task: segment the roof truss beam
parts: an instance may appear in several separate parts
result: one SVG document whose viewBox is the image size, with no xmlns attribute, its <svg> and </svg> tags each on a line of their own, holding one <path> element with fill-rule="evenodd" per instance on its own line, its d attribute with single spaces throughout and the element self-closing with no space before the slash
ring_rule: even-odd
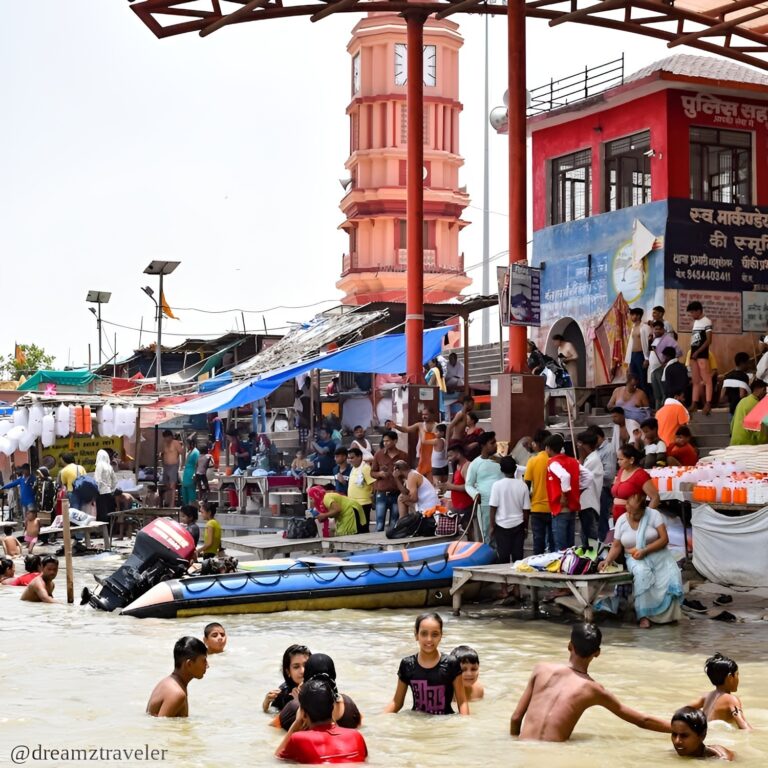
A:
<svg viewBox="0 0 768 768">
<path fill-rule="evenodd" d="M 668 47 L 674 47 L 680 45 L 686 45 L 693 41 L 701 38 L 721 35 L 727 31 L 732 32 L 736 26 L 744 22 L 753 20 L 768 15 L 768 8 L 764 9 L 759 9 L 751 13 L 743 15 L 728 21 L 723 21 L 718 24 L 687 34 L 677 37 L 672 41 L 668 43 Z"/>
</svg>

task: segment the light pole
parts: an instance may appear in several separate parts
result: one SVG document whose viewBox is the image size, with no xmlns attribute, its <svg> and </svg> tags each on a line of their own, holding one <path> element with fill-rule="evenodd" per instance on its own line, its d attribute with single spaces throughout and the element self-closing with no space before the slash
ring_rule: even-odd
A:
<svg viewBox="0 0 768 768">
<path fill-rule="evenodd" d="M 144 292 L 152 298 L 156 305 L 157 325 L 156 366 L 156 389 L 159 393 L 162 373 L 161 361 L 162 320 L 164 299 L 163 290 L 163 280 L 164 276 L 169 275 L 179 266 L 180 262 L 176 261 L 152 261 L 144 271 L 144 274 L 155 275 L 159 276 L 159 295 L 157 300 L 154 299 L 152 289 L 148 287 L 143 288 Z"/>
<path fill-rule="evenodd" d="M 101 308 L 102 304 L 108 303 L 111 297 L 111 292 L 107 292 L 90 290 L 87 295 L 86 302 L 96 304 L 99 310 L 90 307 L 89 309 L 97 319 L 98 341 L 98 353 L 99 367 L 102 363 L 102 329 Z"/>
</svg>

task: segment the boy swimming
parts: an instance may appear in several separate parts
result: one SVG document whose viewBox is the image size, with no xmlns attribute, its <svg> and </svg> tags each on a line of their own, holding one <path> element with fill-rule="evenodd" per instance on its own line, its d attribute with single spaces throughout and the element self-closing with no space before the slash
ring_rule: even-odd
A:
<svg viewBox="0 0 768 768">
<path fill-rule="evenodd" d="M 51 603 L 55 602 L 53 596 L 55 586 L 54 581 L 58 572 L 59 564 L 57 558 L 50 556 L 42 557 L 40 574 L 33 579 L 26 587 L 20 598 L 22 601 Z"/>
<path fill-rule="evenodd" d="M 227 642 L 227 638 L 226 631 L 221 624 L 214 622 L 205 626 L 204 631 L 204 641 L 208 654 L 218 654 L 224 652 Z"/>
<path fill-rule="evenodd" d="M 703 710 L 708 721 L 722 720 L 741 729 L 752 730 L 744 715 L 740 699 L 734 694 L 738 690 L 739 680 L 738 666 L 735 661 L 716 652 L 712 657 L 708 658 L 705 663 L 705 671 L 715 689 L 694 702 L 690 707 Z"/>
<path fill-rule="evenodd" d="M 484 686 L 478 681 L 480 668 L 479 657 L 477 651 L 470 647 L 465 645 L 460 645 L 454 649 L 451 653 L 459 662 L 461 667 L 463 684 L 467 701 L 475 701 L 484 698 Z"/>
<path fill-rule="evenodd" d="M 735 755 L 731 750 L 719 745 L 712 745 L 708 746 L 704 743 L 707 733 L 708 724 L 706 716 L 702 710 L 691 707 L 683 707 L 675 712 L 671 721 L 672 734 L 671 738 L 675 750 L 679 756 L 697 758 L 716 758 L 731 761 Z"/>
<path fill-rule="evenodd" d="M 173 651 L 174 661 L 174 671 L 158 683 L 151 693 L 146 709 L 147 713 L 155 717 L 187 717 L 189 713 L 187 688 L 191 679 L 202 679 L 208 667 L 206 646 L 197 638 L 186 636 L 181 638 L 175 643 Z"/>
<path fill-rule="evenodd" d="M 671 733 L 670 723 L 658 717 L 643 714 L 623 705 L 617 698 L 589 676 L 588 669 L 592 661 L 599 656 L 602 637 L 601 630 L 593 623 L 580 623 L 573 626 L 568 648 L 570 653 L 568 665 L 545 663 L 536 665 L 525 690 L 511 718 L 510 733 L 523 739 L 546 741 L 567 741 L 581 716 L 589 707 L 602 706 L 621 718 L 639 727 L 663 733 Z"/>
</svg>

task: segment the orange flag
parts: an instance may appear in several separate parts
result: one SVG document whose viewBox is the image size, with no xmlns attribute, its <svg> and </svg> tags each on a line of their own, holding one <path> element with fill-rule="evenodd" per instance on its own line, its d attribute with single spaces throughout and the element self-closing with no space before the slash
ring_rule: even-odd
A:
<svg viewBox="0 0 768 768">
<path fill-rule="evenodd" d="M 161 308 L 163 315 L 169 318 L 174 319 L 178 319 L 173 313 L 165 298 L 164 292 L 163 292 L 160 299 L 161 303 Z"/>
</svg>

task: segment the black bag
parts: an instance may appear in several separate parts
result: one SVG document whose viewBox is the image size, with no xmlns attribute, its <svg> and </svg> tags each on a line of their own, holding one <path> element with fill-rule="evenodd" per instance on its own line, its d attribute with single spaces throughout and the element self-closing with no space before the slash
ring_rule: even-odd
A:
<svg viewBox="0 0 768 768">
<path fill-rule="evenodd" d="M 283 535 L 285 539 L 309 539 L 318 537 L 318 530 L 316 520 L 309 518 L 293 518 L 289 520 L 288 525 Z"/>
<path fill-rule="evenodd" d="M 419 536 L 435 536 L 436 521 L 431 517 L 427 519 L 417 512 L 415 513 L 410 513 L 399 519 L 393 527 L 386 532 L 386 537 L 390 539 L 398 539 Z"/>
<path fill-rule="evenodd" d="M 386 537 L 389 539 L 396 539 L 407 538 L 415 535 L 421 526 L 422 516 L 418 513 L 410 513 L 397 520 L 394 526 L 386 531 Z"/>
</svg>

